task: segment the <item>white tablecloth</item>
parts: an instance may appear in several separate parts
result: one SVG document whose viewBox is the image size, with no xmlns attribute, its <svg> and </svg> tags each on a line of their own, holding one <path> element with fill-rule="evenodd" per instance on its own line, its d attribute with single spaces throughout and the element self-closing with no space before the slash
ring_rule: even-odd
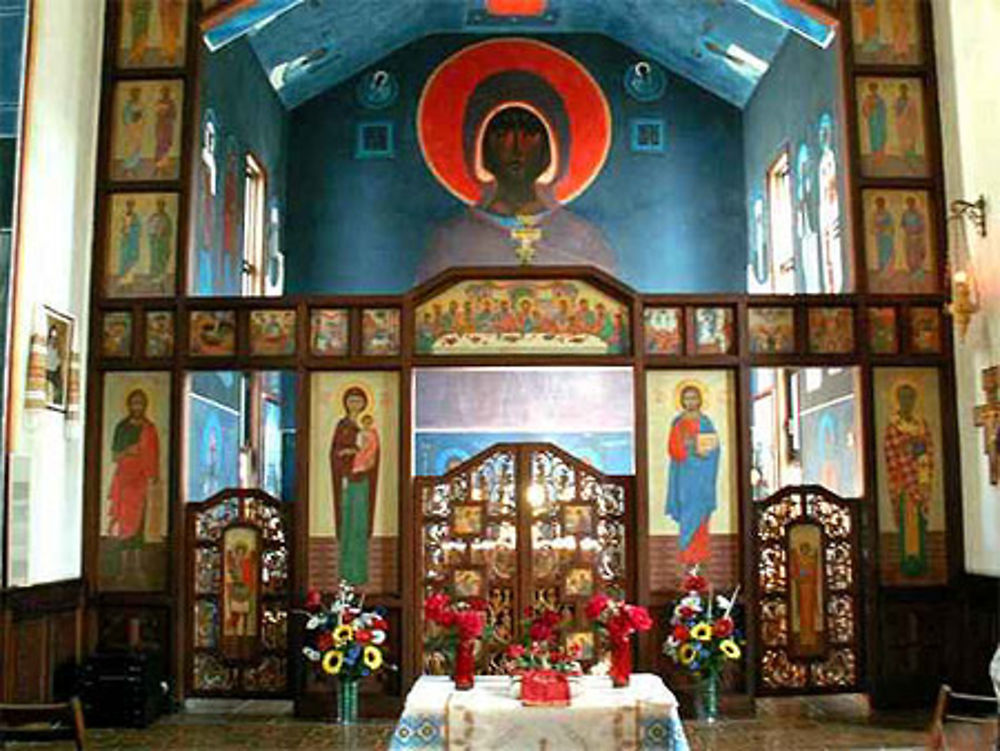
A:
<svg viewBox="0 0 1000 751">
<path fill-rule="evenodd" d="M 650 750 L 689 751 L 677 710 L 677 701 L 658 676 L 650 674 L 634 674 L 627 688 L 614 689 L 608 677 L 586 676 L 580 678 L 580 690 L 568 707 L 526 707 L 510 692 L 510 679 L 502 676 L 479 676 L 472 691 L 455 691 L 450 677 L 422 676 L 414 685 L 407 697 L 403 713 L 395 730 L 390 749 L 439 749 L 443 751 L 535 751 L 568 751 L 572 750 L 643 751 Z"/>
</svg>

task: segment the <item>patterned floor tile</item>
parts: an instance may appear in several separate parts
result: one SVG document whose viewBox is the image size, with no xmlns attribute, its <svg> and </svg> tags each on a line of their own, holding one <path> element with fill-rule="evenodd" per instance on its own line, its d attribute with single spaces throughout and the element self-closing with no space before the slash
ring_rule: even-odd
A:
<svg viewBox="0 0 1000 751">
<path fill-rule="evenodd" d="M 711 725 L 686 719 L 685 728 L 693 751 L 728 751 L 732 749 L 752 749 L 756 751 L 844 751 L 909 750 L 925 748 L 929 715 L 925 712 L 872 713 L 863 697 L 815 697 L 758 700 L 755 718 L 723 719 Z M 165 717 L 147 729 L 91 729 L 88 733 L 90 747 L 96 751 L 157 751 L 164 749 L 231 751 L 238 749 L 351 751 L 358 750 L 385 751 L 392 733 L 393 723 L 386 721 L 364 721 L 353 728 L 294 719 L 287 705 L 275 704 L 269 707 L 235 701 L 227 706 L 217 705 L 213 714 L 210 705 L 196 705 L 183 712 Z M 41 751 L 72 748 L 72 744 L 11 744 L 7 748 Z"/>
</svg>

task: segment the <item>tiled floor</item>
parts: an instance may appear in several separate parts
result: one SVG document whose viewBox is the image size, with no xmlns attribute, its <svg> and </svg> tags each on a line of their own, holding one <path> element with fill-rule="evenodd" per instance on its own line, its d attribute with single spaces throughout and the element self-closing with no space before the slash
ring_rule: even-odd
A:
<svg viewBox="0 0 1000 751">
<path fill-rule="evenodd" d="M 925 749 L 929 713 L 913 712 L 879 715 L 869 713 L 863 696 L 843 696 L 818 698 L 764 699 L 757 702 L 757 715 L 749 719 L 726 719 L 712 725 L 685 720 L 685 728 L 693 751 L 715 751 L 721 749 L 752 749 L 756 751 L 818 751 L 822 749 L 850 749 L 854 751 L 874 751 L 878 749 Z M 290 716 L 290 705 L 279 702 L 213 702 L 190 704 L 185 712 L 165 717 L 146 730 L 91 729 L 88 733 L 90 747 L 98 750 L 181 749 L 211 749 L 221 751 L 252 749 L 283 751 L 287 749 L 323 749 L 329 751 L 349 749 L 385 749 L 394 727 L 390 722 L 367 722 L 351 728 L 297 720 Z M 7 744 L 11 749 L 71 749 L 71 744 Z"/>
</svg>

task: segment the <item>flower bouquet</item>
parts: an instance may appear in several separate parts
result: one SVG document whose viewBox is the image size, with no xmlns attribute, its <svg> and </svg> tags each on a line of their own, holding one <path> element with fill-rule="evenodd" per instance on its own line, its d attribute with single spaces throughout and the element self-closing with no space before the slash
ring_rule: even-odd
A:
<svg viewBox="0 0 1000 751">
<path fill-rule="evenodd" d="M 580 676 L 583 672 L 579 659 L 582 651 L 579 645 L 563 647 L 562 629 L 567 619 L 556 609 L 544 604 L 525 608 L 525 618 L 522 622 L 525 635 L 522 643 L 509 645 L 505 652 L 505 669 L 520 685 L 520 697 L 526 706 L 564 706 L 569 704 L 572 693 L 567 676 Z"/>
<path fill-rule="evenodd" d="M 425 645 L 428 650 L 437 650 L 453 656 L 453 678 L 457 690 L 471 689 L 474 683 L 475 661 L 474 656 L 475 640 L 481 637 L 486 629 L 486 615 L 487 603 L 481 598 L 473 598 L 463 601 L 453 601 L 449 595 L 438 591 L 428 596 L 424 603 L 424 614 L 425 620 L 437 626 L 440 634 L 427 637 Z"/>
<path fill-rule="evenodd" d="M 634 632 L 650 630 L 654 622 L 646 607 L 628 604 L 623 601 L 614 599 L 603 593 L 597 593 L 591 598 L 586 607 L 586 616 L 594 622 L 596 628 L 609 642 L 611 657 L 609 673 L 614 687 L 623 687 L 628 685 L 632 667 L 631 636 Z"/>
<path fill-rule="evenodd" d="M 684 579 L 682 587 L 685 594 L 674 606 L 670 614 L 671 631 L 663 645 L 663 653 L 690 672 L 701 684 L 703 714 L 710 723 L 718 716 L 718 680 L 726 662 L 740 660 L 742 635 L 736 627 L 733 610 L 739 590 L 738 586 L 730 598 L 720 595 L 713 598 L 709 582 L 695 570 Z"/>
<path fill-rule="evenodd" d="M 305 645 L 302 652 L 308 660 L 316 664 L 322 675 L 330 676 L 338 679 L 338 721 L 349 725 L 357 720 L 357 688 L 359 680 L 391 667 L 386 660 L 386 643 L 388 635 L 388 624 L 385 610 L 380 607 L 365 611 L 362 599 L 347 582 L 341 581 L 334 601 L 327 607 L 323 606 L 321 595 L 316 589 L 307 594 L 306 607 L 309 618 L 305 627 Z"/>
</svg>

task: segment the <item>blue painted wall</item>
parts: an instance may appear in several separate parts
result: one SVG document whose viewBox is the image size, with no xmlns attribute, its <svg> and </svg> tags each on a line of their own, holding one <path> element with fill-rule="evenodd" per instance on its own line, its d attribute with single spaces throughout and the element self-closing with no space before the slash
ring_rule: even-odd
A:
<svg viewBox="0 0 1000 751">
<path fill-rule="evenodd" d="M 249 150 L 262 164 L 267 174 L 268 205 L 276 198 L 280 211 L 286 205 L 287 149 L 289 115 L 284 109 L 246 40 L 241 40 L 215 53 L 210 53 L 201 45 L 202 84 L 199 123 L 208 107 L 212 110 L 217 129 L 216 161 L 218 170 L 215 210 L 215 229 L 211 256 L 202 247 L 202 226 L 204 221 L 199 192 L 195 196 L 195 208 L 197 219 L 193 277 L 195 294 L 239 294 L 239 277 L 234 272 L 225 278 L 207 271 L 216 267 L 214 255 L 222 252 L 222 213 L 227 144 L 235 143 L 242 155 Z M 242 216 L 242 180 L 241 176 L 239 216 Z M 201 150 L 201 132 L 196 147 Z M 242 247 L 242 233 L 239 233 L 239 246 Z"/>
<path fill-rule="evenodd" d="M 781 151 L 788 146 L 793 173 L 793 193 L 800 180 L 797 170 L 797 154 L 801 144 L 806 143 L 812 158 L 813 200 L 809 210 L 813 223 L 818 229 L 818 197 L 817 169 L 820 157 L 819 120 L 823 113 L 830 113 L 834 122 L 833 145 L 838 161 L 838 184 L 841 212 L 841 250 L 844 255 L 846 278 L 850 277 L 850 233 L 847 229 L 845 213 L 847 207 L 843 158 L 843 118 L 839 101 L 839 63 L 836 43 L 824 50 L 795 35 L 789 36 L 743 113 L 744 153 L 744 169 L 746 180 L 747 242 L 753 242 L 753 202 L 758 198 L 765 198 L 765 234 L 767 212 L 765 175 Z M 796 236 L 797 291 L 805 291 L 799 240 Z"/>
<path fill-rule="evenodd" d="M 0 0 L 0 137 L 17 136 L 17 128 L 23 65 L 24 47 L 24 36 L 26 17 L 26 0 Z"/>
<path fill-rule="evenodd" d="M 601 228 L 619 257 L 622 279 L 643 291 L 672 292 L 741 291 L 745 286 L 746 222 L 742 112 L 686 80 L 670 74 L 666 97 L 653 104 L 640 104 L 626 97 L 622 85 L 623 71 L 640 57 L 604 36 L 568 35 L 544 39 L 574 55 L 596 77 L 609 101 L 613 119 L 613 141 L 607 164 L 594 184 L 569 208 Z M 415 114 L 420 91 L 428 75 L 448 55 L 479 38 L 456 35 L 428 36 L 394 53 L 377 64 L 400 77 L 400 99 L 389 109 L 369 113 L 355 104 L 356 77 L 292 111 L 288 147 L 288 194 L 285 250 L 287 257 L 287 293 L 400 293 L 412 287 L 418 263 L 433 226 L 460 213 L 464 207 L 441 187 L 425 167 L 416 139 Z M 354 160 L 355 124 L 365 120 L 393 120 L 396 124 L 395 158 L 387 160 Z M 663 117 L 666 121 L 666 148 L 663 154 L 630 153 L 627 122 L 630 117 Z"/>
</svg>

